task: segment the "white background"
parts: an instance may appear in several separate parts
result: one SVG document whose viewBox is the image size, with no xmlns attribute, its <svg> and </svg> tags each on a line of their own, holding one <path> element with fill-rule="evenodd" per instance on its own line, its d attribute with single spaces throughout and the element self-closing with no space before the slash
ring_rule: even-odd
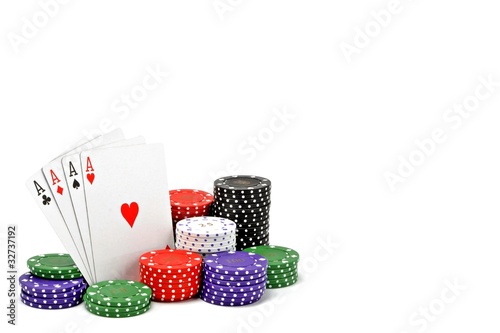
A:
<svg viewBox="0 0 500 333">
<path fill-rule="evenodd" d="M 129 136 L 144 135 L 148 142 L 162 142 L 166 147 L 169 188 L 210 188 L 214 175 L 255 174 L 272 179 L 271 243 L 296 248 L 302 256 L 301 278 L 296 287 L 269 291 L 257 305 L 238 308 L 223 308 L 196 300 L 173 304 L 154 303 L 151 312 L 135 318 L 113 320 L 92 316 L 82 307 L 58 311 L 35 310 L 18 303 L 15 332 L 54 332 L 141 331 L 146 327 L 159 331 L 256 332 L 284 331 L 375 332 L 491 332 L 499 330 L 498 208 L 500 161 L 498 157 L 500 86 L 455 129 L 442 118 L 447 109 L 474 95 L 480 76 L 500 82 L 498 32 L 500 28 L 496 3 L 488 0 L 460 1 L 400 0 L 399 11 L 352 56 L 349 63 L 340 48 L 342 42 L 353 44 L 360 28 L 378 29 L 371 12 L 386 9 L 390 1 L 285 1 L 223 0 L 231 8 L 221 16 L 210 1 L 71 1 L 62 5 L 49 21 L 15 50 L 8 36 L 22 35 L 23 26 L 42 10 L 37 0 L 4 2 L 0 5 L 1 49 L 0 77 L 2 208 L 2 246 L 5 251 L 6 223 L 17 223 L 19 273 L 26 271 L 25 260 L 35 254 L 65 251 L 24 185 L 30 175 L 106 119 Z M 397 173 L 399 155 L 406 159 L 417 149 L 415 140 L 429 139 L 434 128 L 445 130 L 448 139 L 436 146 L 428 158 L 391 191 L 383 173 Z M 113 112 L 113 103 L 142 83 L 150 66 L 170 75 L 126 116 Z M 467 288 L 442 308 L 441 292 L 450 297 L 445 280 L 456 281 Z M 418 325 L 409 321 L 417 310 L 431 306 L 438 314 Z M 254 156 L 237 148 L 258 135 L 264 140 Z M 278 111 L 292 116 L 272 132 L 268 129 Z M 2 307 L 5 314 L 8 300 L 6 279 L 2 279 Z M 320 245 L 337 241 L 341 245 L 329 253 Z M 4 327 L 8 318 L 2 313 Z"/>
</svg>

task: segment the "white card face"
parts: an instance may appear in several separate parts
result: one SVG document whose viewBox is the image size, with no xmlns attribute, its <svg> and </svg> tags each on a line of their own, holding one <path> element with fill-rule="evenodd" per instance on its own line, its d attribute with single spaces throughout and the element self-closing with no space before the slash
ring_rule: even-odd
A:
<svg viewBox="0 0 500 333">
<path fill-rule="evenodd" d="M 90 272 L 89 282 L 94 282 L 94 277 L 93 270 L 88 259 L 86 251 L 75 215 L 68 187 L 60 160 L 64 155 L 57 158 L 42 168 L 43 173 L 53 195 L 54 202 L 58 207 L 64 221 L 70 233 L 80 256 L 87 271 Z M 105 144 L 115 142 L 123 139 L 123 133 L 120 129 L 90 141 L 88 143 L 71 150 L 68 154 L 79 152 L 88 147 L 94 147 L 100 144 Z"/>
<path fill-rule="evenodd" d="M 83 182 L 88 181 L 84 176 L 81 166 L 80 159 L 80 153 L 76 153 L 62 158 L 61 163 L 64 171 L 64 175 L 69 191 L 73 208 L 89 263 L 91 272 L 95 272 L 95 268 L 92 243 L 88 220 Z M 131 145 L 144 144 L 146 140 L 141 136 L 134 138 L 120 141 L 102 146 L 101 148 L 108 147 L 114 147 Z"/>
<path fill-rule="evenodd" d="M 81 153 L 81 163 L 84 174 L 93 174 L 92 183 L 84 182 L 87 211 L 93 248 L 96 275 L 97 281 L 117 279 L 139 280 L 139 258 L 143 253 L 156 249 L 164 249 L 167 245 L 174 249 L 173 235 L 164 151 L 163 144 L 149 144 L 125 147 L 96 149 Z"/>
</svg>

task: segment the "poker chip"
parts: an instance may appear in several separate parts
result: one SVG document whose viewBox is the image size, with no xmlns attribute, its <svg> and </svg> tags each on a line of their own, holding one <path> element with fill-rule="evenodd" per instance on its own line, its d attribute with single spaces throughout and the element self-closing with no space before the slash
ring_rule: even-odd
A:
<svg viewBox="0 0 500 333">
<path fill-rule="evenodd" d="M 267 288 L 280 288 L 292 285 L 298 281 L 298 264 L 300 257 L 299 253 L 295 250 L 287 247 L 272 245 L 261 245 L 263 246 L 258 246 L 246 248 L 244 251 L 250 253 L 256 253 L 266 257 L 268 261 L 267 272 Z"/>
<path fill-rule="evenodd" d="M 83 298 L 83 293 L 79 293 L 73 296 L 53 298 L 44 298 L 34 297 L 28 294 L 21 291 L 19 296 L 23 299 L 32 303 L 41 304 L 50 304 L 54 305 L 58 304 L 75 303 L 79 301 Z"/>
<path fill-rule="evenodd" d="M 145 307 L 141 308 L 141 309 L 136 311 L 120 312 L 111 312 L 101 311 L 95 310 L 91 304 L 87 303 L 85 305 L 87 310 L 91 313 L 100 316 L 104 317 L 119 318 L 123 318 L 137 316 L 143 314 L 152 308 L 150 303 Z"/>
<path fill-rule="evenodd" d="M 190 236 L 203 236 L 212 238 L 235 233 L 236 226 L 235 222 L 224 218 L 216 217 L 210 217 L 206 216 L 204 217 L 200 217 L 188 218 L 181 221 L 177 223 L 177 233 L 180 234 Z"/>
<path fill-rule="evenodd" d="M 209 205 L 213 202 L 213 195 L 207 192 L 199 190 L 193 189 L 178 189 L 169 191 L 171 205 L 174 207 L 181 207 L 185 208 L 198 207 L 205 207 Z"/>
<path fill-rule="evenodd" d="M 261 298 L 263 291 L 248 293 L 242 293 L 240 297 L 239 294 L 223 295 L 219 296 L 208 292 L 202 291 L 201 293 L 201 297 L 202 297 L 220 302 L 243 303 L 250 300 L 254 300 L 255 301 Z"/>
<path fill-rule="evenodd" d="M 217 202 L 214 202 L 213 210 L 216 212 L 229 214 L 240 215 L 251 217 L 252 215 L 257 216 L 262 216 L 270 213 L 270 206 L 263 206 L 258 208 L 248 209 L 244 209 L 230 208 L 226 206 L 218 205 Z"/>
<path fill-rule="evenodd" d="M 176 226 L 178 222 L 184 219 L 194 217 L 206 216 L 211 214 L 211 208 L 214 198 L 212 194 L 201 190 L 193 189 L 174 189 L 176 190 L 169 190 L 171 210 L 173 225 L 174 239 L 176 239 Z"/>
<path fill-rule="evenodd" d="M 22 291 L 30 295 L 38 297 L 38 294 L 44 295 L 66 293 L 85 286 L 86 288 L 86 284 L 83 278 L 79 278 L 66 280 L 54 280 L 42 278 L 32 274 L 31 272 L 23 273 L 19 278 L 19 283 L 21 287 Z"/>
<path fill-rule="evenodd" d="M 152 299 L 153 301 L 162 302 L 177 302 L 186 300 L 191 299 L 198 294 L 198 293 L 197 289 L 196 291 L 179 291 L 175 293 L 166 294 L 160 293 L 153 293 Z"/>
<path fill-rule="evenodd" d="M 86 290 L 87 286 L 87 284 L 83 284 L 82 286 L 77 289 L 71 290 L 66 292 L 58 293 L 50 293 L 38 292 L 35 290 L 26 289 L 22 288 L 21 292 L 31 297 L 43 299 L 56 299 L 73 297 L 77 297 L 84 294 Z"/>
<path fill-rule="evenodd" d="M 250 275 L 263 272 L 265 273 L 267 269 L 267 259 L 263 256 L 256 253 L 240 251 L 236 251 L 232 252 L 229 252 L 217 254 L 212 254 L 206 257 L 204 262 L 205 266 L 205 272 L 209 273 L 211 272 L 219 274 L 232 275 Z"/>
<path fill-rule="evenodd" d="M 158 250 L 145 253 L 139 258 L 141 282 L 147 285 L 152 289 L 152 301 L 183 301 L 191 298 L 197 294 L 202 280 L 201 276 L 202 272 L 201 270 L 203 261 L 201 255 L 197 253 L 180 249 L 168 249 L 166 250 Z"/>
<path fill-rule="evenodd" d="M 139 311 L 144 308 L 148 306 L 150 303 L 145 302 L 143 303 L 128 307 L 122 307 L 104 306 L 93 303 L 89 300 L 88 296 L 85 295 L 84 298 L 85 304 L 86 302 L 86 307 L 95 312 L 108 313 L 119 313 L 128 312 Z"/>
<path fill-rule="evenodd" d="M 220 203 L 232 204 L 239 205 L 237 204 L 248 205 L 256 205 L 260 204 L 260 206 L 264 206 L 268 205 L 269 202 L 270 204 L 270 194 L 260 197 L 244 197 L 246 196 L 238 197 L 221 197 L 215 196 L 215 200 L 216 200 Z"/>
<path fill-rule="evenodd" d="M 43 278 L 63 280 L 72 279 L 82 277 L 82 274 L 69 254 L 63 253 L 50 253 L 48 254 L 44 254 L 33 256 L 27 260 L 27 265 L 32 274 Z"/>
<path fill-rule="evenodd" d="M 251 299 L 243 301 L 236 302 L 229 300 L 225 301 L 212 299 L 211 297 L 207 297 L 203 295 L 200 295 L 201 299 L 206 302 L 211 304 L 223 306 L 240 306 L 249 305 L 258 301 L 260 298 Z"/>
<path fill-rule="evenodd" d="M 21 299 L 22 303 L 33 308 L 44 309 L 54 310 L 63 309 L 74 307 L 82 303 L 83 300 L 79 300 L 74 302 L 69 303 L 53 304 L 49 304 L 37 303 L 31 302 L 25 299 Z"/>
<path fill-rule="evenodd" d="M 235 251 L 236 247 L 233 241 L 233 245 L 225 245 L 219 246 L 221 245 L 209 246 L 206 244 L 201 243 L 201 246 L 194 246 L 191 244 L 187 245 L 176 243 L 176 248 L 194 252 L 199 253 L 207 254 L 210 253 L 215 253 L 229 251 Z"/>
<path fill-rule="evenodd" d="M 108 281 L 103 281 L 96 284 L 90 285 L 87 289 L 86 293 L 88 301 L 94 304 L 105 306 L 127 307 L 150 302 L 152 291 L 148 285 L 140 282 L 128 280 L 110 280 Z"/>
<path fill-rule="evenodd" d="M 265 178 L 257 176 L 243 175 L 239 175 L 237 176 L 233 176 L 223 177 L 218 179 L 214 182 L 215 188 L 222 190 L 236 191 L 231 193 L 240 193 L 242 194 L 247 193 L 260 192 L 270 190 L 271 186 L 271 181 Z"/>
<path fill-rule="evenodd" d="M 201 263 L 200 265 L 189 267 L 179 271 L 178 269 L 176 272 L 164 273 L 150 267 L 145 267 L 141 265 L 140 272 L 141 278 L 146 279 L 172 279 L 195 278 L 199 278 L 201 270 Z"/>
<path fill-rule="evenodd" d="M 293 275 L 287 277 L 281 278 L 270 278 L 268 277 L 267 283 L 268 285 L 272 285 L 283 284 L 287 282 L 296 282 L 298 278 L 298 273 L 294 273 Z"/>
<path fill-rule="evenodd" d="M 216 237 L 212 238 L 208 237 L 191 237 L 183 235 L 179 235 L 176 242 L 184 245 L 203 246 L 209 246 L 213 247 L 219 245 L 219 246 L 230 245 L 234 242 L 234 235 L 224 236 L 226 237 Z"/>
<path fill-rule="evenodd" d="M 260 278 L 252 280 L 235 281 L 227 280 L 229 279 L 223 280 L 217 279 L 209 277 L 205 277 L 203 280 L 203 284 L 208 282 L 215 285 L 230 287 L 246 287 L 258 285 L 267 281 L 267 276 L 265 276 Z"/>
<path fill-rule="evenodd" d="M 265 245 L 269 243 L 269 235 L 266 235 L 268 236 L 260 239 L 250 238 L 251 237 L 237 239 L 237 248 L 241 248 L 245 249 L 249 247 L 251 247 Z"/>
<path fill-rule="evenodd" d="M 242 175 L 237 175 L 233 176 L 223 177 L 214 181 L 214 199 L 212 208 L 214 216 L 226 218 L 235 222 L 237 238 L 236 245 L 236 250 L 240 251 L 247 247 L 265 244 L 269 244 L 269 217 L 271 202 L 271 181 L 265 177 Z"/>
<path fill-rule="evenodd" d="M 266 281 L 256 284 L 248 286 L 227 286 L 215 284 L 213 284 L 205 280 L 204 285 L 205 289 L 210 290 L 228 293 L 240 293 L 254 291 L 264 289 L 266 288 Z"/>
<path fill-rule="evenodd" d="M 181 273 L 202 264 L 202 257 L 198 254 L 189 251 L 173 249 L 166 249 L 164 250 L 157 250 L 144 253 L 140 258 L 140 263 L 143 268 L 150 268 L 155 271 L 167 274 Z"/>
<path fill-rule="evenodd" d="M 267 259 L 260 254 L 240 251 L 231 251 L 205 255 L 204 261 L 202 285 L 200 291 L 200 298 L 206 302 L 213 304 L 229 306 L 242 305 L 250 304 L 260 299 L 261 296 L 265 289 L 265 284 L 267 280 Z M 240 288 L 240 290 L 235 290 L 232 288 Z"/>
<path fill-rule="evenodd" d="M 219 274 L 211 272 L 205 272 L 205 278 L 210 278 L 222 281 L 239 281 L 241 282 L 249 280 L 256 280 L 267 276 L 265 272 L 257 273 L 249 275 L 240 275 L 242 276 L 235 275 L 231 275 Z"/>
</svg>

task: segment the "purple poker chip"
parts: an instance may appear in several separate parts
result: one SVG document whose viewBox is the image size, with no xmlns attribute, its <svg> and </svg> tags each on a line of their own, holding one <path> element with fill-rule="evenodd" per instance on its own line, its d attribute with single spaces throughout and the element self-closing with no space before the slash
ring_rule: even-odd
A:
<svg viewBox="0 0 500 333">
<path fill-rule="evenodd" d="M 83 296 L 88 286 L 85 282 L 83 285 L 76 289 L 70 290 L 65 292 L 57 293 L 42 293 L 35 290 L 35 291 L 29 289 L 22 289 L 22 293 L 26 294 L 28 296 L 41 299 L 51 299 L 66 298 Z"/>
<path fill-rule="evenodd" d="M 206 280 L 203 284 L 203 288 L 205 288 L 208 292 L 215 293 L 213 292 L 232 293 L 243 293 L 255 291 L 262 290 L 266 289 L 266 286 L 267 282 L 265 281 L 261 283 L 253 285 L 247 286 L 228 286 L 213 284 L 207 281 Z"/>
<path fill-rule="evenodd" d="M 232 251 L 228 252 L 210 254 L 206 256 L 204 262 L 205 271 L 217 274 L 224 275 L 244 276 L 253 275 L 261 273 L 266 273 L 268 262 L 265 257 L 257 253 L 240 251 Z"/>
<path fill-rule="evenodd" d="M 240 281 L 256 280 L 267 276 L 266 272 L 254 273 L 256 274 L 248 275 L 240 275 L 242 276 L 233 275 L 217 274 L 212 272 L 206 271 L 205 270 L 204 275 L 205 277 L 219 280 L 224 281 L 231 281 L 233 282 L 238 281 L 242 282 Z"/>
<path fill-rule="evenodd" d="M 251 304 L 256 302 L 259 301 L 262 295 L 247 298 L 243 299 L 229 298 L 221 298 L 217 299 L 212 296 L 213 295 L 206 296 L 205 294 L 201 294 L 200 297 L 202 300 L 208 303 L 221 306 L 242 306 Z"/>
<path fill-rule="evenodd" d="M 43 304 L 31 302 L 24 299 L 20 300 L 26 305 L 35 308 L 44 309 L 55 310 L 69 308 L 74 307 L 82 303 L 84 299 L 81 299 L 77 301 L 69 303 L 53 304 Z"/>
<path fill-rule="evenodd" d="M 231 287 L 240 287 L 256 285 L 260 284 L 267 281 L 267 277 L 265 276 L 257 279 L 251 280 L 236 281 L 226 280 L 221 280 L 205 276 L 203 281 L 208 282 L 217 285 Z"/>
<path fill-rule="evenodd" d="M 203 288 L 200 290 L 200 294 L 205 296 L 206 297 L 212 297 L 213 299 L 224 298 L 246 299 L 251 298 L 259 297 L 264 293 L 265 289 L 257 290 L 249 292 L 239 293 L 228 293 L 210 290 L 206 289 L 207 288 Z"/>
<path fill-rule="evenodd" d="M 74 303 L 81 300 L 83 297 L 83 292 L 75 295 L 64 298 L 63 297 L 53 298 L 42 298 L 34 297 L 21 291 L 20 295 L 22 299 L 32 303 L 52 305 L 70 303 Z"/>
<path fill-rule="evenodd" d="M 24 292 L 31 294 L 34 292 L 45 294 L 56 293 L 62 293 L 80 288 L 85 284 L 84 277 L 66 280 L 52 280 L 38 277 L 28 272 L 19 277 L 19 282 Z"/>
</svg>

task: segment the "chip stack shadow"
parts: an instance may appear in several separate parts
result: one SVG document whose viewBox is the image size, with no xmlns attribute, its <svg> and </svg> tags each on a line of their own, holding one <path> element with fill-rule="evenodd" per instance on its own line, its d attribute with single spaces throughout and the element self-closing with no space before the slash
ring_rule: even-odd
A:
<svg viewBox="0 0 500 333">
<path fill-rule="evenodd" d="M 247 175 L 235 175 L 220 178 L 214 181 L 214 192 L 213 215 L 219 217 L 223 217 L 236 222 L 236 250 L 239 251 L 252 246 L 269 245 L 269 238 L 271 194 L 271 181 L 263 177 Z"/>
</svg>

